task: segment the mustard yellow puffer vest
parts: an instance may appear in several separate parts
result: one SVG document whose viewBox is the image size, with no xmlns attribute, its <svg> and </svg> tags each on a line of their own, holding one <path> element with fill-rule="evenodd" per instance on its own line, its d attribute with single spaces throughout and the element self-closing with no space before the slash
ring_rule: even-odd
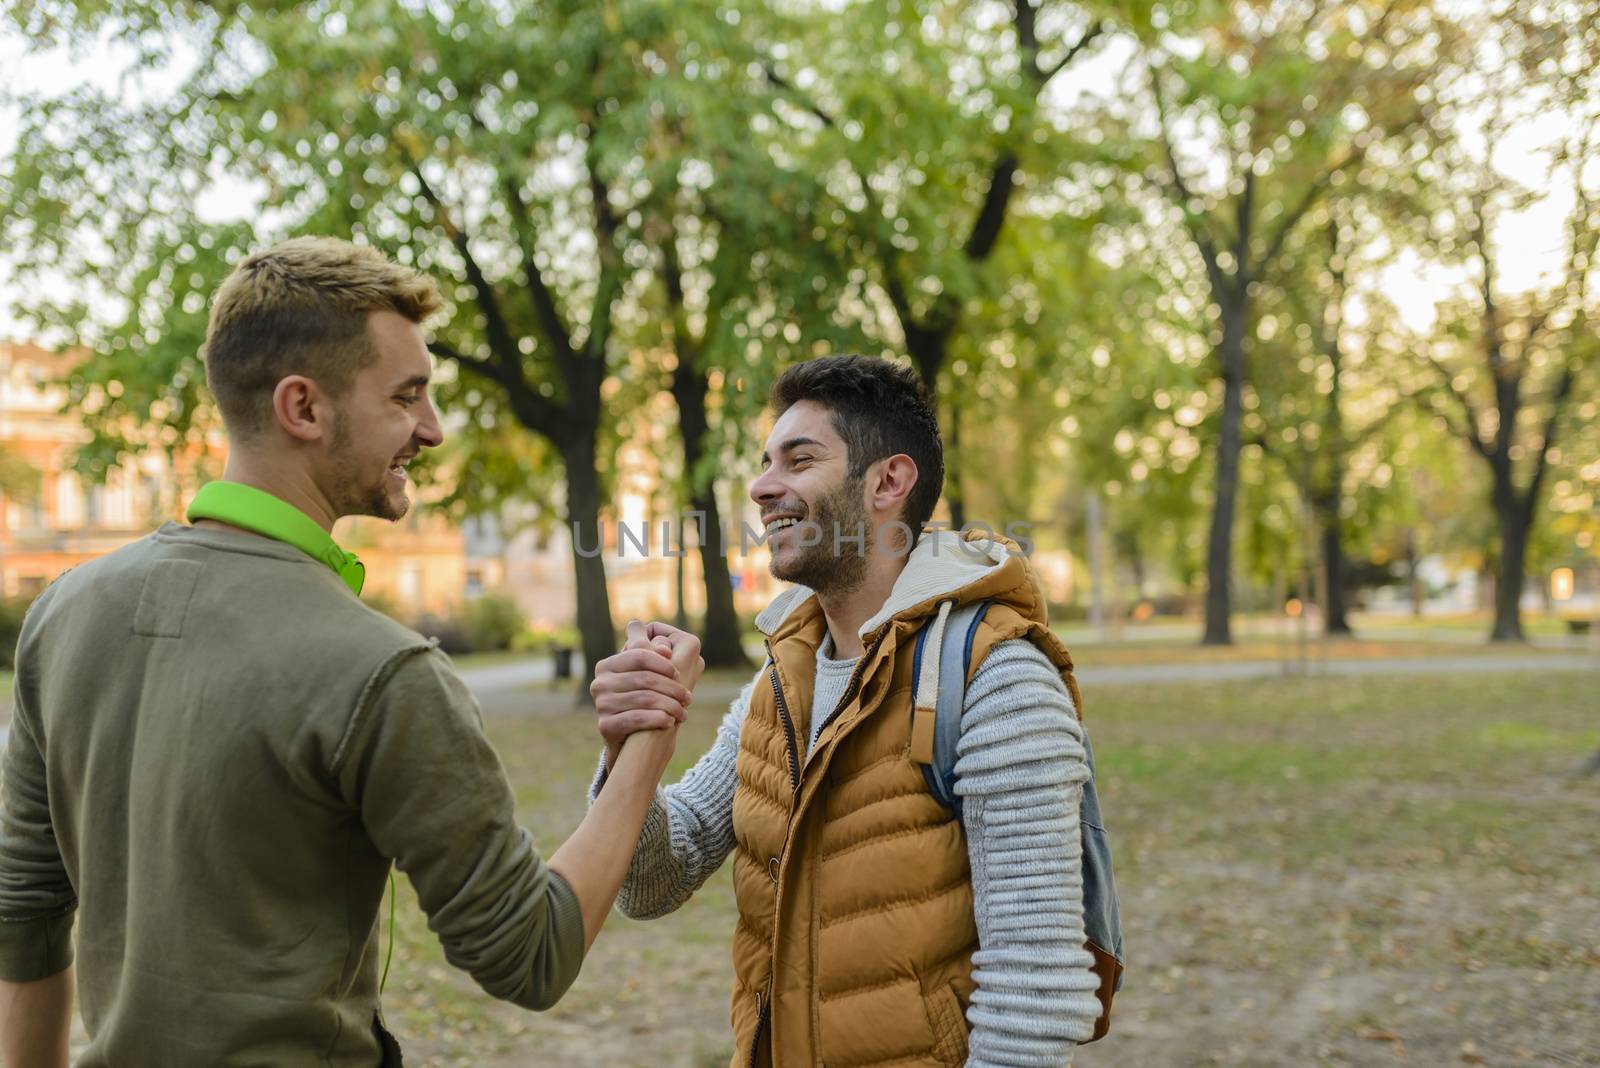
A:
<svg viewBox="0 0 1600 1068">
<path fill-rule="evenodd" d="M 974 989 L 971 962 L 977 940 L 969 866 L 960 825 L 930 794 L 920 766 L 910 759 L 914 635 L 943 600 L 994 602 L 979 626 L 971 660 L 974 670 L 994 643 L 1014 638 L 1032 639 L 1056 664 L 1071 687 L 1071 657 L 1048 630 L 1043 596 L 1024 557 L 1001 552 L 999 561 L 969 572 L 974 581 L 917 600 L 863 634 L 865 650 L 838 709 L 810 709 L 816 656 L 827 626 L 815 596 L 801 601 L 768 636 L 771 664 L 753 693 L 741 732 L 734 803 L 734 881 L 739 917 L 734 940 L 733 1065 L 842 1068 L 960 1066 L 967 1056 L 966 1008 Z M 812 714 L 827 718 L 813 750 L 806 756 Z"/>
</svg>

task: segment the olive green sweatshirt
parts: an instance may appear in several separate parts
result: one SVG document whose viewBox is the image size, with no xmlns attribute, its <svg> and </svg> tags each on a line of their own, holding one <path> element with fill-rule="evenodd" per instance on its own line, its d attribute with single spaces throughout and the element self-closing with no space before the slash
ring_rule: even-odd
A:
<svg viewBox="0 0 1600 1068">
<path fill-rule="evenodd" d="M 0 784 L 0 980 L 27 981 L 53 975 L 73 962 L 72 925 L 77 916 L 78 997 L 91 1044 L 79 1063 L 87 1068 L 186 1065 L 376 1065 L 380 906 L 391 861 L 409 877 L 449 960 L 494 996 L 537 1010 L 552 1005 L 575 979 L 583 954 L 582 915 L 570 887 L 546 868 L 514 818 L 512 790 L 482 728 L 480 711 L 443 654 L 418 635 L 363 605 L 331 570 L 293 547 L 250 535 L 169 524 L 143 540 L 62 576 L 31 607 L 19 641 L 14 712 Z"/>
</svg>

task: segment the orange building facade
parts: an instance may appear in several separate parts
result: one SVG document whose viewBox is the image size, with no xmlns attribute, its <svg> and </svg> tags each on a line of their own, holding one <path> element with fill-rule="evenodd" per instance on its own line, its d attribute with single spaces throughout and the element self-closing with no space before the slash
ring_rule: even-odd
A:
<svg viewBox="0 0 1600 1068">
<path fill-rule="evenodd" d="M 30 599 L 65 570 L 112 551 L 181 516 L 184 504 L 202 479 L 200 470 L 182 470 L 162 450 L 150 450 L 133 462 L 112 470 L 103 485 L 79 476 L 72 468 L 74 454 L 91 436 L 78 417 L 66 409 L 67 393 L 57 382 L 71 369 L 75 357 L 27 344 L 0 342 L 0 453 L 4 454 L 7 479 L 0 487 L 0 596 Z M 400 616 L 450 615 L 458 611 L 468 591 L 464 535 L 441 516 L 414 512 L 398 525 L 370 519 L 345 519 L 334 532 L 337 538 L 362 557 L 368 572 L 366 595 L 380 598 Z M 205 458 L 205 468 L 218 473 L 225 457 L 225 444 L 219 437 Z"/>
</svg>

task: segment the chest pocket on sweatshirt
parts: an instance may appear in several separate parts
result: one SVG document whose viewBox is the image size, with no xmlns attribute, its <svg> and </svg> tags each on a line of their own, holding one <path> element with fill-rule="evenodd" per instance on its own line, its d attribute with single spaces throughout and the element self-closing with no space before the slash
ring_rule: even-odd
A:
<svg viewBox="0 0 1600 1068">
<path fill-rule="evenodd" d="M 134 618 L 134 631 L 136 635 L 157 638 L 181 638 L 185 618 L 197 582 L 204 565 L 198 561 L 180 560 L 166 560 L 156 564 L 146 576 Z"/>
</svg>

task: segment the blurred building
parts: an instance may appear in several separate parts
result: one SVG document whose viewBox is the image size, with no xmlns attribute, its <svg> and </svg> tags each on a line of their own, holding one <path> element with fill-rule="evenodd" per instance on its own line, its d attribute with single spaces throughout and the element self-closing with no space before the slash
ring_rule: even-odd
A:
<svg viewBox="0 0 1600 1068">
<path fill-rule="evenodd" d="M 179 517 L 195 488 L 223 468 L 226 445 L 219 437 L 202 457 L 173 457 L 155 448 L 111 472 L 103 485 L 78 475 L 71 467 L 76 450 L 91 438 L 81 418 L 66 409 L 67 393 L 58 383 L 76 359 L 29 344 L 0 342 L 0 557 L 0 595 L 31 598 L 65 570 L 116 549 Z M 459 526 L 437 512 L 416 508 L 398 524 L 359 516 L 340 521 L 333 535 L 362 558 L 368 572 L 363 598 L 402 619 L 454 616 L 470 599 L 492 593 L 511 597 L 531 625 L 546 627 L 575 622 L 576 596 L 570 529 L 561 521 L 534 523 L 534 517 L 472 518 Z M 674 617 L 681 599 L 691 618 L 703 614 L 705 600 L 699 550 L 691 532 L 685 553 L 677 515 L 661 500 L 661 453 L 643 443 L 627 443 L 619 457 L 620 477 L 616 507 L 604 516 L 600 542 L 615 620 Z M 782 586 L 769 575 L 766 548 L 741 536 L 741 523 L 757 530 L 760 519 L 740 487 L 724 487 L 724 505 L 734 504 L 724 521 L 737 610 L 748 616 L 760 611 Z"/>
<path fill-rule="evenodd" d="M 80 476 L 70 468 L 75 451 L 91 437 L 80 418 L 66 409 L 67 394 L 57 383 L 72 367 L 75 355 L 53 353 L 31 344 L 0 342 L 0 448 L 6 478 L 0 485 L 0 595 L 30 598 L 65 570 L 116 549 L 181 516 L 184 503 L 201 480 L 200 458 L 208 470 L 220 471 L 226 450 L 220 439 L 206 457 L 174 460 L 161 450 L 148 450 L 133 463 L 112 470 L 102 486 Z M 465 537 L 446 518 L 416 510 L 398 525 L 374 519 L 345 519 L 334 534 L 361 557 L 369 573 L 365 593 L 402 616 L 448 615 L 458 610 L 468 593 Z"/>
</svg>

